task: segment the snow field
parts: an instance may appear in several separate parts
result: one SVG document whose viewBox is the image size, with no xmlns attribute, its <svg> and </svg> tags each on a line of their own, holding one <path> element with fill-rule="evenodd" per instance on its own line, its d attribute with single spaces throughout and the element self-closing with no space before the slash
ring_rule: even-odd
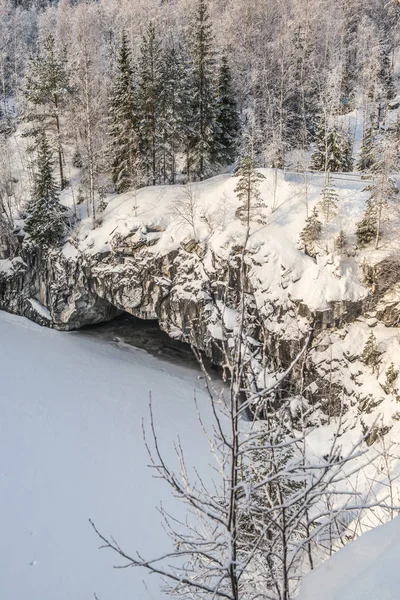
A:
<svg viewBox="0 0 400 600">
<path fill-rule="evenodd" d="M 0 595 L 3 600 L 86 600 L 96 594 L 100 600 L 122 600 L 132 596 L 136 600 L 161 599 L 160 582 L 137 569 L 115 570 L 111 567 L 122 562 L 107 550 L 98 551 L 100 543 L 88 521 L 91 517 L 102 532 L 113 535 L 130 553 L 139 550 L 145 555 L 154 555 L 171 545 L 160 524 L 161 518 L 155 507 L 162 501 L 165 507 L 179 515 L 184 508 L 173 499 L 165 483 L 153 478 L 142 437 L 142 417 L 147 421 L 150 390 L 160 442 L 169 460 L 176 464 L 173 442 L 179 433 L 189 464 L 195 464 L 206 472 L 209 460 L 208 446 L 197 420 L 193 399 L 194 388 L 206 421 L 208 400 L 199 387 L 196 371 L 164 363 L 139 350 L 122 348 L 75 333 L 66 334 L 38 327 L 27 320 L 0 313 L 0 358 L 1 372 L 0 413 L 0 525 L 2 536 L 0 551 Z"/>
</svg>

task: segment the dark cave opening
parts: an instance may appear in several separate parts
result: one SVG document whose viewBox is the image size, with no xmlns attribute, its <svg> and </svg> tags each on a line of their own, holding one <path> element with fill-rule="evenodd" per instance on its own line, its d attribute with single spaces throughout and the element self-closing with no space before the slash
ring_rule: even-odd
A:
<svg viewBox="0 0 400 600">
<path fill-rule="evenodd" d="M 112 320 L 96 324 L 83 327 L 80 331 L 86 334 L 95 336 L 111 342 L 125 344 L 144 350 L 150 354 L 163 360 L 176 364 L 184 365 L 201 370 L 200 366 L 190 346 L 186 343 L 172 338 L 160 328 L 157 320 L 147 320 L 138 318 L 126 312 L 123 312 Z M 211 369 L 214 373 L 220 369 L 212 364 L 207 358 L 203 357 L 206 368 Z"/>
</svg>

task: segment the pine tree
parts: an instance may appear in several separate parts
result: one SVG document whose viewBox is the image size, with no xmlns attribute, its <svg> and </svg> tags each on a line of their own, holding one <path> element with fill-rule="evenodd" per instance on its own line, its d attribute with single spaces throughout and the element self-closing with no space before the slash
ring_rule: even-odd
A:
<svg viewBox="0 0 400 600">
<path fill-rule="evenodd" d="M 66 225 L 65 208 L 59 204 L 58 191 L 53 174 L 53 165 L 52 154 L 46 137 L 43 132 L 38 139 L 37 151 L 36 172 L 34 182 L 34 187 L 32 197 L 28 206 L 28 217 L 24 226 L 25 232 L 29 234 L 34 241 L 41 246 L 53 246 L 59 244 L 66 230 Z"/>
<path fill-rule="evenodd" d="M 364 363 L 365 364 L 372 367 L 372 371 L 375 372 L 379 364 L 380 360 L 381 353 L 378 348 L 377 341 L 373 331 L 371 331 L 367 341 L 364 347 L 361 358 Z"/>
<path fill-rule="evenodd" d="M 144 170 L 150 183 L 155 186 L 158 181 L 160 173 L 160 159 L 162 147 L 162 137 L 160 117 L 162 93 L 162 58 L 161 45 L 156 33 L 154 24 L 150 23 L 142 39 L 139 63 L 138 76 L 139 87 L 138 92 L 139 138 L 141 158 Z"/>
<path fill-rule="evenodd" d="M 110 119 L 109 132 L 111 140 L 110 150 L 112 178 L 118 193 L 126 191 L 132 184 L 135 172 L 137 160 L 137 144 L 134 95 L 133 90 L 133 71 L 131 63 L 131 55 L 126 34 L 123 32 L 117 63 L 117 70 L 110 101 Z"/>
<path fill-rule="evenodd" d="M 306 220 L 306 224 L 301 233 L 300 234 L 300 244 L 303 249 L 308 256 L 315 257 L 315 243 L 319 241 L 321 236 L 322 229 L 322 225 L 318 218 L 318 213 L 315 206 L 310 216 Z"/>
<path fill-rule="evenodd" d="M 216 103 L 216 87 L 214 79 L 215 64 L 212 29 L 208 7 L 207 0 L 197 0 L 197 6 L 193 26 L 193 41 L 191 50 L 193 95 L 192 112 L 193 133 L 190 137 L 190 170 L 202 179 L 211 174 L 218 158 L 218 151 L 216 139 L 215 120 L 217 108 Z"/>
<path fill-rule="evenodd" d="M 30 123 L 30 128 L 25 131 L 25 135 L 32 136 L 36 139 L 44 131 L 54 139 L 54 145 L 57 149 L 61 190 L 65 184 L 63 157 L 61 122 L 61 115 L 67 95 L 71 92 L 69 84 L 69 77 L 65 57 L 57 55 L 54 37 L 50 34 L 46 38 L 38 55 L 29 62 L 23 93 L 29 105 L 24 118 L 25 122 Z"/>
<path fill-rule="evenodd" d="M 264 204 L 261 198 L 261 194 L 259 189 L 259 185 L 266 177 L 256 170 L 252 159 L 248 155 L 240 160 L 239 166 L 234 176 L 240 177 L 234 191 L 241 203 L 236 212 L 236 216 L 248 227 L 250 226 L 250 221 L 254 220 L 260 223 L 264 222 L 263 214 L 264 210 Z"/>
<path fill-rule="evenodd" d="M 321 193 L 321 199 L 319 205 L 324 216 L 325 222 L 326 223 L 328 222 L 336 215 L 337 211 L 338 195 L 332 183 L 332 180 L 329 171 L 328 171 L 325 183 Z"/>
<path fill-rule="evenodd" d="M 216 123 L 217 125 L 216 138 L 219 149 L 219 156 L 221 164 L 231 164 L 235 159 L 237 138 L 239 131 L 239 120 L 236 103 L 232 86 L 232 79 L 227 57 L 223 54 L 219 71 L 217 107 Z"/>
</svg>

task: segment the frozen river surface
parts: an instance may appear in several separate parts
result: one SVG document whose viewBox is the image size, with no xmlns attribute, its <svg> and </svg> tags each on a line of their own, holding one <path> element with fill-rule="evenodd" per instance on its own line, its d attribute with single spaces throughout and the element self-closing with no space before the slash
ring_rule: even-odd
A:
<svg viewBox="0 0 400 600">
<path fill-rule="evenodd" d="M 39 327 L 26 320 L 0 312 L 0 597 L 5 600 L 90 600 L 96 594 L 99 600 L 161 600 L 160 582 L 137 569 L 114 570 L 113 565 L 122 563 L 108 550 L 98 550 L 99 541 L 87 521 L 91 517 L 102 532 L 115 537 L 122 547 L 132 553 L 139 549 L 144 556 L 152 556 L 171 546 L 162 529 L 156 507 L 161 500 L 166 507 L 179 515 L 182 507 L 175 504 L 165 483 L 152 477 L 142 439 L 142 419 L 147 419 L 149 398 L 151 392 L 161 444 L 171 461 L 175 460 L 172 444 L 177 435 L 181 436 L 188 460 L 206 471 L 209 460 L 208 447 L 198 424 L 193 399 L 194 388 L 207 416 L 208 401 L 202 391 L 197 369 L 172 364 L 133 347 L 116 345 L 104 338 L 77 333 L 61 333 Z"/>
</svg>

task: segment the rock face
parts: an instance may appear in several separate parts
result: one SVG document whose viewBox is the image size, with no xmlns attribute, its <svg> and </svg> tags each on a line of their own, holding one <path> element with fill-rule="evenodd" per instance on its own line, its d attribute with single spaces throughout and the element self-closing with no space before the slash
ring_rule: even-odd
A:
<svg viewBox="0 0 400 600">
<path fill-rule="evenodd" d="M 123 310 L 139 318 L 158 320 L 160 327 L 172 337 L 188 342 L 204 352 L 217 364 L 222 360 L 221 344 L 224 337 L 233 338 L 240 294 L 240 268 L 242 248 L 234 248 L 229 260 L 222 261 L 206 248 L 199 247 L 193 240 L 187 240 L 178 247 L 164 254 L 152 253 L 156 231 L 133 236 L 130 240 L 118 238 L 111 243 L 111 249 L 100 254 L 81 253 L 62 250 L 43 252 L 33 246 L 21 245 L 16 258 L 0 260 L 0 309 L 23 315 L 41 324 L 61 330 L 70 330 L 112 319 Z M 400 298 L 398 278 L 393 275 L 391 282 L 380 283 L 379 274 L 385 272 L 385 268 L 375 267 L 373 275 L 375 289 L 365 300 L 355 301 L 330 302 L 324 310 L 312 310 L 301 301 L 293 300 L 282 285 L 282 302 L 264 290 L 261 303 L 251 255 L 246 255 L 245 282 L 245 328 L 249 346 L 255 357 L 252 367 L 257 377 L 266 371 L 270 374 L 287 368 L 303 347 L 312 327 L 310 343 L 305 362 L 295 368 L 285 385 L 291 393 L 303 390 L 311 401 L 325 400 L 332 415 L 343 387 L 340 379 L 348 361 L 344 355 L 332 366 L 326 351 L 329 345 L 323 333 L 329 331 L 344 336 L 347 326 L 366 314 L 374 314 L 386 324 L 398 325 Z M 336 371 L 338 381 L 331 377 L 328 386 L 326 374 Z"/>
</svg>

